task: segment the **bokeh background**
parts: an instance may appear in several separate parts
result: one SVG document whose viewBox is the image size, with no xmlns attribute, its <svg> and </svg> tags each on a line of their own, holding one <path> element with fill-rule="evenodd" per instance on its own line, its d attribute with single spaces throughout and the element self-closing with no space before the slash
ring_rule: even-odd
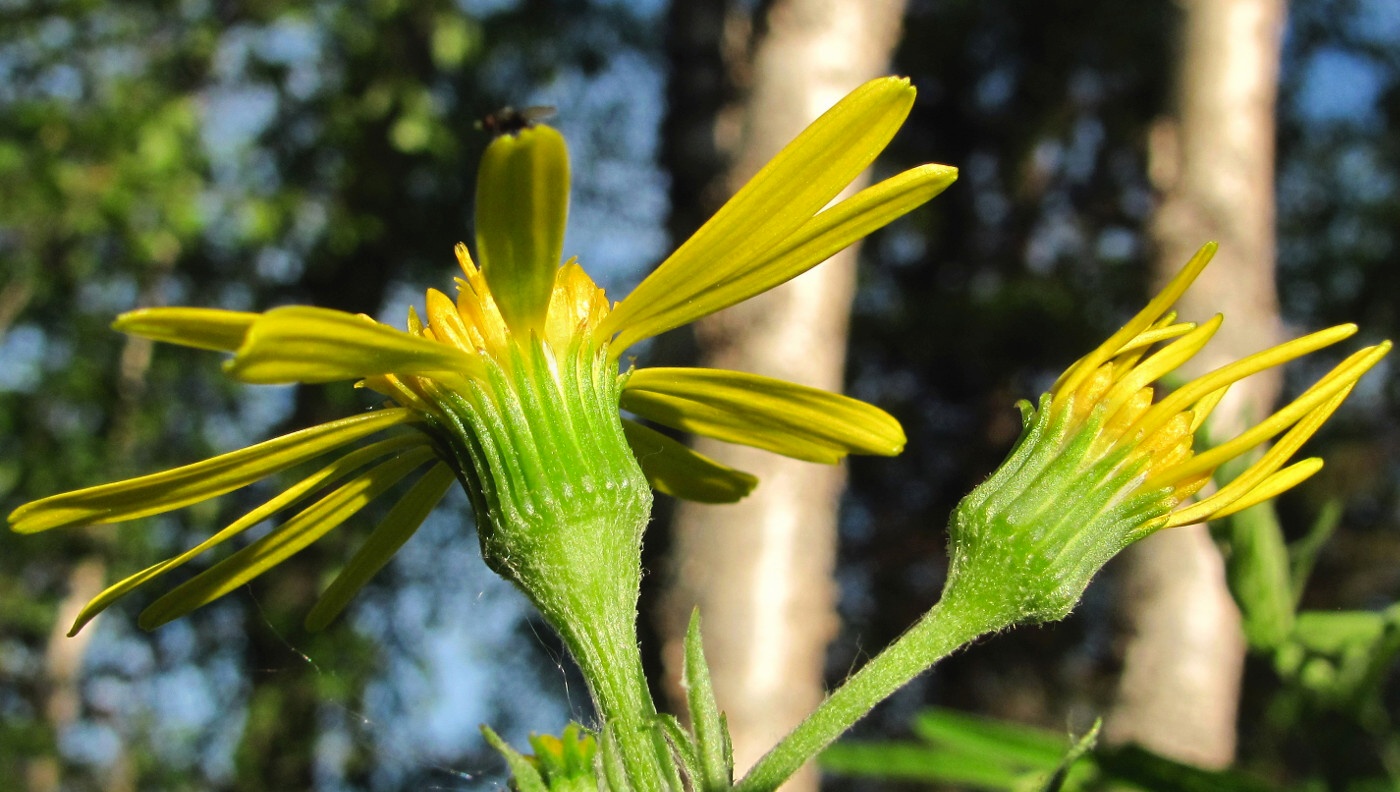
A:
<svg viewBox="0 0 1400 792">
<path fill-rule="evenodd" d="M 224 380 L 215 355 L 125 339 L 108 328 L 114 314 L 140 305 L 191 304 L 255 311 L 294 301 L 361 311 L 397 325 L 425 286 L 450 286 L 453 243 L 471 238 L 475 162 L 488 139 L 473 122 L 503 105 L 553 105 L 574 157 L 574 194 L 566 246 L 617 299 L 714 208 L 733 157 L 724 148 L 747 98 L 744 59 L 761 48 L 772 4 L 753 0 L 365 0 L 342 2 L 8 0 L 0 4 L 0 506 L 198 459 L 370 404 L 351 388 L 251 388 Z M 877 172 L 938 160 L 963 169 L 955 187 L 862 246 L 845 367 L 847 392 L 885 407 L 904 423 L 911 442 L 902 457 L 850 462 L 834 577 L 841 625 L 827 627 L 826 682 L 833 685 L 930 606 L 943 582 L 945 519 L 958 498 L 993 469 L 1016 435 L 1014 400 L 1031 397 L 1141 304 L 1153 278 L 1151 221 L 1161 202 L 1148 154 L 1153 131 L 1174 106 L 1184 9 L 1166 0 L 1061 2 L 909 0 L 886 70 L 911 76 L 920 98 Z M 0 532 L 0 788 L 22 790 L 466 790 L 504 787 L 504 768 L 476 733 L 487 722 L 512 741 L 591 717 L 586 692 L 550 631 L 480 561 L 464 497 L 437 511 L 337 625 L 318 635 L 300 629 L 301 615 L 370 524 L 348 526 L 239 593 L 148 635 L 134 626 L 147 592 L 130 597 L 73 639 L 62 637 L 75 609 L 109 582 L 192 544 L 252 503 L 257 491 L 126 525 L 25 537 Z M 1277 102 L 1276 273 L 1284 334 L 1356 320 L 1367 343 L 1400 334 L 1400 7 L 1390 0 L 1297 0 L 1286 7 Z M 989 639 L 927 674 L 860 727 L 863 737 L 900 737 L 917 709 L 932 703 L 1063 730 L 1111 709 L 1126 650 L 1118 607 L 1129 589 L 1122 569 L 1112 565 L 1067 622 Z M 1301 538 L 1322 518 L 1338 521 L 1303 598 L 1308 608 L 1378 611 L 1400 595 L 1400 376 L 1382 363 L 1311 446 L 1330 466 L 1278 507 L 1285 535 Z M 1269 657 L 1247 660 L 1238 719 L 1238 764 L 1279 785 L 1390 789 L 1400 771 L 1388 670 L 1379 671 L 1366 719 L 1302 705 Z M 672 504 L 661 502 L 649 541 L 642 640 L 654 672 L 665 675 L 666 594 Z M 705 354 L 706 337 L 679 331 L 640 351 L 646 362 L 685 363 Z M 1291 368 L 1283 390 L 1297 393 L 1327 361 Z"/>
</svg>

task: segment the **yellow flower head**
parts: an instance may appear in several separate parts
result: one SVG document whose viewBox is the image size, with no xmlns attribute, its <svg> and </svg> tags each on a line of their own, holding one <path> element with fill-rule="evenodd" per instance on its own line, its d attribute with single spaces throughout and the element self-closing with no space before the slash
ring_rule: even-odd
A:
<svg viewBox="0 0 1400 792">
<path fill-rule="evenodd" d="M 1114 449 L 1131 448 L 1123 465 L 1141 468 L 1139 491 L 1170 490 L 1174 511 L 1154 528 L 1178 526 L 1229 515 L 1273 497 L 1302 482 L 1323 467 L 1321 458 L 1311 458 L 1283 467 L 1351 392 L 1357 380 L 1389 352 L 1390 341 L 1357 351 L 1284 408 L 1229 441 L 1199 453 L 1193 448 L 1195 435 L 1233 383 L 1341 341 L 1357 332 L 1356 325 L 1346 324 L 1320 331 L 1248 356 L 1188 382 L 1155 404 L 1152 385 L 1200 352 L 1223 323 L 1220 314 L 1202 324 L 1178 322 L 1166 309 L 1180 297 L 1214 256 L 1215 244 L 1203 247 L 1151 303 L 1105 343 L 1070 368 L 1051 389 L 1051 409 L 1069 414 L 1069 430 L 1090 425 L 1098 432 L 1092 453 L 1103 454 Z M 1247 469 L 1210 496 L 1182 509 L 1177 506 L 1206 486 L 1220 466 L 1264 444 L 1287 429 L 1286 434 Z M 1171 342 L 1149 355 L 1149 349 L 1166 340 Z"/>
<path fill-rule="evenodd" d="M 1198 354 L 1222 324 L 1219 315 L 1200 325 L 1179 321 L 1170 309 L 1210 261 L 1216 246 L 1208 243 L 1145 308 L 1103 344 L 1069 368 L 1035 407 L 1022 401 L 1024 431 L 1018 444 L 1001 468 L 959 504 L 950 531 L 953 560 L 948 589 L 978 590 L 977 598 L 996 601 L 1017 619 L 1048 620 L 1066 615 L 1098 569 L 1122 548 L 1160 529 L 1228 515 L 1278 495 L 1316 473 L 1323 461 L 1312 457 L 1284 467 L 1290 458 L 1337 408 L 1361 376 L 1389 352 L 1390 341 L 1354 353 L 1288 405 L 1232 439 L 1207 449 L 1196 449 L 1199 431 L 1232 383 L 1348 338 L 1357 331 L 1355 325 L 1340 325 L 1256 353 L 1197 378 L 1157 401 L 1153 385 Z M 1282 433 L 1282 437 L 1235 478 L 1198 502 L 1187 504 L 1214 477 L 1220 466 L 1257 448 Z"/>
<path fill-rule="evenodd" d="M 905 440 L 897 421 L 875 407 L 845 397 L 756 375 L 703 369 L 618 369 L 629 346 L 773 288 L 930 199 L 956 179 L 956 169 L 932 164 L 912 169 L 827 206 L 884 148 L 911 108 L 915 92 L 905 79 L 883 78 L 858 88 L 805 130 L 625 299 L 613 305 L 574 260 L 561 263 L 569 184 L 568 152 L 561 134 L 544 125 L 527 126 L 494 139 L 483 158 L 478 181 L 476 258 L 459 243 L 456 296 L 429 289 L 423 314 L 411 310 L 405 332 L 356 314 L 292 305 L 256 314 L 184 307 L 136 310 L 117 319 L 116 329 L 161 341 L 232 353 L 225 370 L 240 381 L 267 384 L 354 381 L 391 399 L 389 405 L 181 468 L 34 501 L 9 515 L 18 532 L 126 521 L 210 499 L 329 454 L 336 458 L 190 550 L 116 583 L 87 606 L 74 624 L 74 632 L 121 596 L 284 510 L 293 513 L 277 529 L 177 587 L 142 613 L 142 626 L 153 627 L 218 598 L 301 550 L 406 479 L 415 480 L 327 589 L 307 620 L 312 628 L 327 624 L 415 530 L 456 479 L 463 483 L 474 507 L 484 557 L 492 567 L 525 589 L 578 653 L 578 643 L 559 622 L 603 599 L 620 615 L 635 603 L 641 531 L 649 516 L 652 490 L 705 502 L 729 502 L 747 495 L 757 481 L 620 414 L 620 409 L 667 426 L 828 464 L 851 453 L 896 454 Z"/>
</svg>

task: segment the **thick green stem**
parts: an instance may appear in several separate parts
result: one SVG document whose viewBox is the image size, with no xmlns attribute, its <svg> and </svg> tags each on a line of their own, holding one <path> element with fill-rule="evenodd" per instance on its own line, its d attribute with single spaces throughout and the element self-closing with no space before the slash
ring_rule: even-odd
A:
<svg viewBox="0 0 1400 792">
<path fill-rule="evenodd" d="M 671 763 L 669 753 L 654 725 L 657 711 L 646 681 L 635 635 L 635 610 L 630 619 L 614 618 L 590 620 L 576 626 L 564 638 L 589 685 L 601 723 L 613 732 L 632 786 L 641 792 L 666 790 L 664 763 Z"/>
<path fill-rule="evenodd" d="M 768 792 L 775 789 L 823 749 L 843 734 L 878 704 L 945 656 L 979 636 L 1008 624 L 1004 616 L 973 604 L 958 594 L 958 587 L 950 585 L 940 602 L 894 643 L 874 658 L 828 697 L 811 715 L 759 761 L 735 787 L 736 792 Z"/>
<path fill-rule="evenodd" d="M 432 429 L 447 457 L 454 460 L 474 506 L 483 559 L 497 572 L 517 585 L 559 633 L 587 680 L 602 726 L 611 736 L 631 788 L 644 792 L 666 790 L 675 774 L 668 747 L 656 726 L 656 712 L 642 668 L 635 627 L 641 571 L 641 539 L 651 515 L 652 493 L 622 430 L 618 409 L 621 382 L 605 351 L 580 344 L 562 354 L 536 340 L 510 348 L 504 361 L 482 358 L 486 379 L 465 394 L 439 392 L 441 419 Z"/>
</svg>

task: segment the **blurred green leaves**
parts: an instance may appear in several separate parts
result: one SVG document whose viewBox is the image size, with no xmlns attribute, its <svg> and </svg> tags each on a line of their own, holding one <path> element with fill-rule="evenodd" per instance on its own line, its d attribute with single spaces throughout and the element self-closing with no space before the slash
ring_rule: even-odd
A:
<svg viewBox="0 0 1400 792">
<path fill-rule="evenodd" d="M 1268 792 L 1272 787 L 1243 773 L 1206 771 L 1157 756 L 1138 748 L 1094 749 L 1097 724 L 1083 738 L 942 709 L 930 709 L 919 713 L 911 724 L 919 743 L 841 742 L 824 752 L 820 760 L 823 769 L 834 774 L 953 785 L 960 789 L 996 792 L 1075 792 L 1102 789 L 1137 790 L 1144 792 Z"/>
</svg>

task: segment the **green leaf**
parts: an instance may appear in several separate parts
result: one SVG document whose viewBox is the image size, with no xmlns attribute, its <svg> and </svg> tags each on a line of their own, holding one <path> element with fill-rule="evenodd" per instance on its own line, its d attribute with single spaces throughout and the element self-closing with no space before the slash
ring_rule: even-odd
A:
<svg viewBox="0 0 1400 792">
<path fill-rule="evenodd" d="M 1273 792 L 1275 788 L 1251 776 L 1233 770 L 1215 771 L 1205 770 L 1160 756 L 1135 746 L 1129 746 L 1119 749 L 1097 752 L 1095 756 L 1100 768 L 1109 775 L 1111 781 L 1136 785 L 1148 792 Z"/>
<path fill-rule="evenodd" d="M 678 759 L 680 768 L 684 770 L 685 777 L 691 783 L 685 788 L 698 789 L 705 789 L 697 746 L 691 736 L 682 726 L 679 720 L 673 715 L 663 713 L 655 716 L 658 727 L 666 738 L 672 753 Z"/>
<path fill-rule="evenodd" d="M 446 493 L 455 479 L 455 474 L 449 466 L 439 462 L 425 474 L 396 504 L 323 593 L 306 617 L 304 626 L 310 631 L 319 631 L 330 623 L 359 591 L 416 531 Z"/>
<path fill-rule="evenodd" d="M 729 789 L 733 784 L 733 769 L 727 729 L 722 719 L 714 694 L 709 670 L 704 656 L 699 609 L 695 608 L 692 613 L 685 639 L 684 684 L 692 725 L 696 738 L 701 770 L 698 789 L 708 792 Z"/>
<path fill-rule="evenodd" d="M 540 125 L 495 138 L 485 152 L 478 173 L 476 219 L 477 251 L 486 280 L 505 321 L 514 332 L 524 335 L 543 326 L 555 275 L 561 263 L 570 185 L 568 153 L 564 137 L 551 127 Z"/>
<path fill-rule="evenodd" d="M 833 464 L 849 453 L 893 455 L 902 451 L 906 438 L 898 422 L 880 409 L 849 397 L 772 378 L 739 372 L 690 368 L 651 368 L 634 371 L 624 386 L 621 407 L 672 428 L 760 448 L 804 460 Z"/>
<path fill-rule="evenodd" d="M 165 512 L 222 495 L 379 431 L 418 420 L 412 411 L 401 408 L 389 408 L 329 422 L 197 463 L 141 477 L 48 497 L 19 507 L 8 517 L 13 531 L 31 533 L 55 528 L 119 522 Z"/>
<path fill-rule="evenodd" d="M 513 749 L 488 726 L 482 725 L 481 731 L 488 744 L 504 757 L 511 771 L 514 782 L 521 792 L 548 792 L 548 788 L 537 769 L 526 757 Z"/>
<path fill-rule="evenodd" d="M 733 503 L 748 495 L 758 483 L 758 479 L 750 474 L 730 468 L 691 449 L 678 441 L 629 419 L 622 420 L 625 437 L 652 488 L 673 497 L 704 503 Z"/>
<path fill-rule="evenodd" d="M 1230 552 L 1225 554 L 1227 579 L 1230 590 L 1241 611 L 1243 632 L 1250 647 L 1257 651 L 1268 651 L 1281 645 L 1292 632 L 1295 618 L 1295 601 L 1291 587 L 1289 559 L 1284 537 L 1273 503 L 1263 502 L 1212 522 L 1212 532 L 1223 539 Z"/>
<path fill-rule="evenodd" d="M 431 447 L 410 450 L 380 464 L 342 486 L 301 512 L 274 531 L 162 596 L 141 614 L 139 624 L 144 629 L 153 629 L 217 599 L 271 569 L 344 522 L 385 491 L 433 456 Z"/>
<path fill-rule="evenodd" d="M 114 330 L 167 343 L 211 350 L 233 352 L 242 344 L 247 331 L 260 314 L 248 312 L 182 307 L 140 309 L 122 314 L 112 324 Z"/>
<path fill-rule="evenodd" d="M 1098 718 L 1090 729 L 1066 751 L 1058 766 L 1041 787 L 1041 792 L 1061 792 L 1070 776 L 1071 768 L 1096 746 L 1102 727 L 1102 718 Z"/>
<path fill-rule="evenodd" d="M 266 311 L 249 329 L 234 358 L 225 364 L 225 371 L 244 382 L 259 384 L 317 383 L 354 379 L 385 374 L 428 374 L 438 379 L 481 375 L 482 365 L 476 356 L 451 345 L 429 340 L 376 323 L 367 317 L 334 310 L 305 306 L 287 306 Z"/>
<path fill-rule="evenodd" d="M 599 329 L 603 337 L 618 333 L 612 349 L 618 354 L 633 343 L 685 322 L 675 320 L 687 303 L 752 266 L 811 219 L 866 168 L 890 141 L 912 107 L 915 91 L 906 79 L 887 77 L 870 81 L 849 94 L 804 130 L 750 180 L 708 222 L 668 258 L 626 298 L 617 305 Z"/>
<path fill-rule="evenodd" d="M 913 724 L 914 731 L 924 740 L 960 754 L 998 760 L 1003 763 L 1014 763 L 1024 769 L 1047 769 L 1054 768 L 1064 754 L 1065 740 L 1063 736 L 1042 729 L 944 709 L 933 709 L 920 712 Z"/>
<path fill-rule="evenodd" d="M 1305 536 L 1291 545 L 1289 551 L 1291 561 L 1289 578 L 1295 610 L 1300 602 L 1306 585 L 1321 550 L 1340 524 L 1343 513 L 1343 503 L 1334 497 L 1325 503 Z"/>
<path fill-rule="evenodd" d="M 967 755 L 943 747 L 887 742 L 843 741 L 828 747 L 819 757 L 820 766 L 827 772 L 845 775 L 886 779 L 952 784 L 983 790 L 1011 790 L 1018 784 L 1024 771 L 1008 767 L 994 759 Z"/>
</svg>

